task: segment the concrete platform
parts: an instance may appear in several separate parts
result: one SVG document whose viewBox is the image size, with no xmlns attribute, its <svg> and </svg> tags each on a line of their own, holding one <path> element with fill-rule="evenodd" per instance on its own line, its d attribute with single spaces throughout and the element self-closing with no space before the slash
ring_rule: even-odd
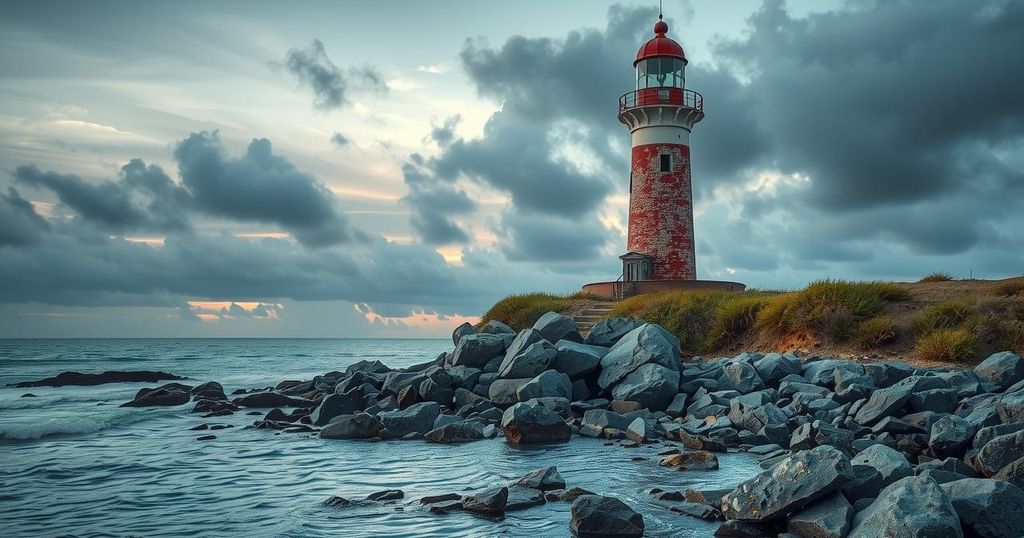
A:
<svg viewBox="0 0 1024 538">
<path fill-rule="evenodd" d="M 586 284 L 582 287 L 583 292 L 612 300 L 619 300 L 641 294 L 675 290 L 700 290 L 737 292 L 744 291 L 746 287 L 743 283 L 727 281 L 699 280 L 642 280 L 627 282 L 620 281 L 598 282 Z"/>
</svg>

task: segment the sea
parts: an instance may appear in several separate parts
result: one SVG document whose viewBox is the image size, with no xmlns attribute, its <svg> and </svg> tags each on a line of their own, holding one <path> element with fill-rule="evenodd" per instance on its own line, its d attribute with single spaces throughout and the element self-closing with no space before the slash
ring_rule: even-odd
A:
<svg viewBox="0 0 1024 538">
<path fill-rule="evenodd" d="M 671 512 L 653 500 L 650 489 L 730 488 L 761 471 L 755 459 L 745 454 L 722 454 L 718 471 L 681 471 L 656 465 L 663 445 L 627 448 L 576 435 L 569 443 L 520 449 L 497 439 L 451 446 L 412 441 L 363 442 L 321 439 L 313 434 L 294 434 L 248 428 L 257 417 L 242 413 L 205 420 L 188 412 L 192 407 L 121 408 L 144 384 L 110 384 L 88 387 L 12 389 L 9 384 L 52 376 L 63 371 L 158 370 L 190 378 L 185 383 L 220 381 L 228 393 L 237 389 L 273 386 L 285 379 L 303 380 L 370 358 L 396 368 L 429 361 L 453 346 L 445 339 L 0 339 L 0 536 L 173 536 L 520 537 L 569 536 L 570 503 L 554 502 L 492 519 L 456 512 L 438 516 L 419 505 L 420 496 L 464 492 L 508 482 L 534 469 L 556 466 L 568 485 L 619 498 L 644 516 L 645 536 L 710 537 L 718 525 Z M 337 508 L 323 505 L 332 494 L 354 500 L 384 489 L 403 489 L 404 500 Z M 204 422 L 234 426 L 213 432 L 188 430 Z M 198 436 L 213 433 L 217 439 L 199 442 Z"/>
</svg>

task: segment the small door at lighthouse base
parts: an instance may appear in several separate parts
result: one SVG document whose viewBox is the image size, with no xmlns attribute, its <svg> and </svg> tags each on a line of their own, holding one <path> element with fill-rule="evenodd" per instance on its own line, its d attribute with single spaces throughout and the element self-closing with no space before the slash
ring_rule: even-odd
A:
<svg viewBox="0 0 1024 538">
<path fill-rule="evenodd" d="M 635 252 L 629 252 L 619 257 L 623 262 L 623 280 L 627 282 L 650 280 L 652 275 L 652 267 L 653 257 L 644 254 Z"/>
</svg>

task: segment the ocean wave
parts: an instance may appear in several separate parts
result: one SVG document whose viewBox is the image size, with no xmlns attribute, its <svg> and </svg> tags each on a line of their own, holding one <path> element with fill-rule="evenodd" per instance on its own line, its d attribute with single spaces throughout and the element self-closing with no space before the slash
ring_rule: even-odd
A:
<svg viewBox="0 0 1024 538">
<path fill-rule="evenodd" d="M 16 420 L 0 424 L 0 440 L 15 441 L 24 441 L 59 435 L 92 433 L 112 428 L 135 424 L 165 414 L 153 409 L 141 409 L 119 408 L 106 413 L 85 415 L 51 417 L 34 420 Z"/>
</svg>

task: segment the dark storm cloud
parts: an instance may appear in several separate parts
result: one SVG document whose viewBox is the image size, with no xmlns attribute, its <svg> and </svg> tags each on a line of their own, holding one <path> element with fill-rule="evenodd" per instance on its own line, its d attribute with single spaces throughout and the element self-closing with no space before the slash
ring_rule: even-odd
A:
<svg viewBox="0 0 1024 538">
<path fill-rule="evenodd" d="M 416 233 L 425 243 L 435 245 L 466 243 L 470 241 L 469 234 L 453 221 L 452 217 L 472 213 L 477 206 L 464 191 L 456 189 L 450 183 L 434 180 L 423 167 L 424 159 L 418 154 L 413 154 L 408 162 L 403 165 L 402 170 L 405 182 L 409 190 L 409 194 L 402 198 L 402 202 L 414 210 L 410 218 L 410 223 Z"/>
<path fill-rule="evenodd" d="M 592 218 L 578 220 L 540 214 L 506 213 L 501 220 L 502 228 L 498 231 L 503 235 L 500 249 L 507 259 L 518 261 L 551 262 L 576 262 L 594 259 L 598 256 L 609 234 L 597 220 Z"/>
<path fill-rule="evenodd" d="M 350 68 L 343 70 L 333 63 L 328 56 L 322 42 L 315 38 L 310 46 L 304 49 L 294 48 L 287 52 L 283 65 L 286 70 L 298 79 L 301 84 L 310 88 L 314 95 L 314 105 L 318 108 L 325 110 L 340 108 L 349 103 L 348 94 L 353 91 L 386 92 L 387 86 L 382 75 L 373 68 L 368 66 Z"/>
<path fill-rule="evenodd" d="M 312 246 L 324 246 L 352 240 L 363 235 L 359 232 L 351 229 L 343 215 L 338 212 L 334 195 L 316 178 L 299 170 L 285 158 L 273 153 L 270 140 L 254 138 L 241 158 L 232 158 L 228 156 L 216 133 L 201 132 L 193 134 L 179 144 L 174 154 L 178 164 L 182 183 L 191 193 L 198 208 L 212 215 L 242 221 L 278 224 L 302 243 Z"/>
<path fill-rule="evenodd" d="M 345 147 L 351 144 L 351 140 L 343 134 L 339 132 L 335 132 L 330 139 L 332 143 L 336 145 L 341 147 Z"/>
<path fill-rule="evenodd" d="M 28 245 L 38 241 L 42 233 L 49 230 L 49 224 L 35 210 L 30 202 L 24 199 L 16 189 L 9 187 L 7 193 L 0 195 L 0 246 L 11 245 Z"/>
</svg>

